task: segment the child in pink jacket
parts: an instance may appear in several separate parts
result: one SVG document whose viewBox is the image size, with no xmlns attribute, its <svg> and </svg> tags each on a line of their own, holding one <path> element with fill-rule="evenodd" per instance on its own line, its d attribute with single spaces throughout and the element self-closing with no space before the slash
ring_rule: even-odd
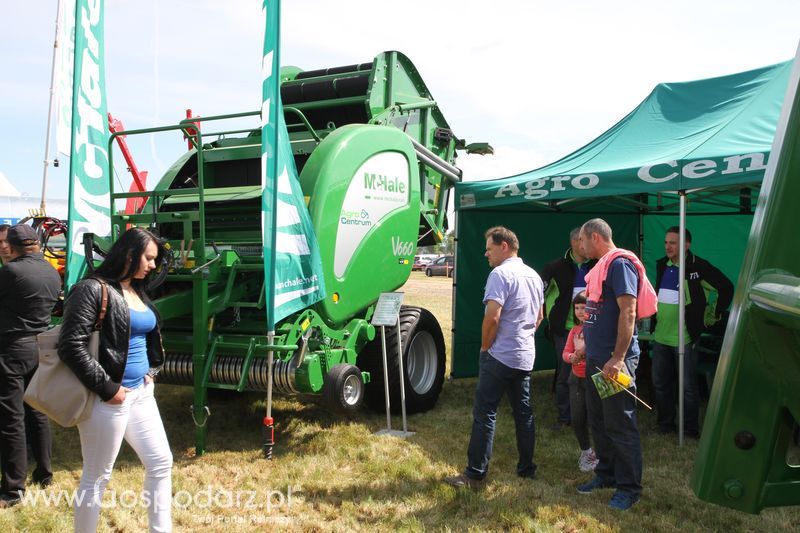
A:
<svg viewBox="0 0 800 533">
<path fill-rule="evenodd" d="M 583 336 L 583 324 L 585 316 L 586 293 L 582 291 L 573 298 L 574 326 L 569 333 L 562 356 L 565 361 L 572 364 L 572 371 L 569 377 L 571 423 L 581 450 L 578 466 L 581 471 L 586 472 L 594 470 L 598 463 L 595 453 L 591 447 L 587 419 L 586 392 L 586 375 L 585 346 Z"/>
</svg>

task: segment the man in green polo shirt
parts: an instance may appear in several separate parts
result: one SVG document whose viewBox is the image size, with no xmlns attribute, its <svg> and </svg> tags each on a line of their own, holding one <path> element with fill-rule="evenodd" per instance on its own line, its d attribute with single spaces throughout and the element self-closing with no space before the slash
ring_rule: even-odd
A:
<svg viewBox="0 0 800 533">
<path fill-rule="evenodd" d="M 691 242 L 691 233 L 686 229 L 685 240 L 686 252 L 684 290 L 685 294 L 684 401 L 685 436 L 692 438 L 700 438 L 696 343 L 705 328 L 719 320 L 733 299 L 733 284 L 722 272 L 707 261 L 693 254 L 689 249 Z M 658 311 L 654 334 L 652 369 L 652 379 L 655 390 L 657 414 L 657 431 L 663 434 L 675 431 L 676 399 L 679 335 L 678 327 L 679 309 L 679 227 L 673 226 L 667 230 L 665 238 L 665 257 L 657 261 L 656 290 L 658 294 Z M 713 310 L 707 313 L 708 295 L 716 291 L 717 297 Z"/>
</svg>

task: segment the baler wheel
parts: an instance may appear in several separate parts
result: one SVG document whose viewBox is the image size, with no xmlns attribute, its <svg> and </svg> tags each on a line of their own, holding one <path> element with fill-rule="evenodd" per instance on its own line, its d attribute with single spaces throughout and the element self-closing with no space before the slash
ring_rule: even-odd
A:
<svg viewBox="0 0 800 533">
<path fill-rule="evenodd" d="M 424 412 L 434 407 L 438 399 L 444 381 L 445 367 L 445 347 L 443 334 L 436 318 L 426 309 L 415 307 L 403 306 L 400 311 L 400 325 L 403 354 L 406 409 L 408 413 Z M 371 380 L 366 386 L 366 401 L 369 407 L 376 410 L 385 410 L 385 399 L 381 342 L 379 331 L 375 339 L 366 346 L 357 361 L 362 369 L 371 373 Z M 400 391 L 396 331 L 396 327 L 386 327 L 387 360 L 389 373 L 390 403 L 392 412 L 401 413 Z"/>
<path fill-rule="evenodd" d="M 351 414 L 359 410 L 364 401 L 365 389 L 360 369 L 354 365 L 340 364 L 332 367 L 324 377 L 323 394 L 328 405 L 334 411 L 343 414 Z"/>
</svg>

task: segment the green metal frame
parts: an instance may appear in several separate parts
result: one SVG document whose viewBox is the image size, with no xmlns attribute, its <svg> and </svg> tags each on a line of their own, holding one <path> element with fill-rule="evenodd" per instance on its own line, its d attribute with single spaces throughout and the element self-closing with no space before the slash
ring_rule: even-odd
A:
<svg viewBox="0 0 800 533">
<path fill-rule="evenodd" d="M 206 157 L 206 152 L 212 148 L 204 144 L 203 137 L 219 137 L 234 133 L 252 133 L 252 129 L 235 129 L 203 134 L 193 123 L 199 121 L 225 120 L 259 115 L 256 111 L 185 120 L 178 125 L 124 131 L 113 134 L 108 147 L 117 135 L 144 135 L 177 130 L 183 132 L 192 142 L 197 159 L 197 188 L 170 189 L 162 183 L 154 190 L 135 192 L 115 192 L 113 180 L 109 183 L 112 218 L 112 239 L 116 239 L 126 225 L 148 225 L 179 224 L 182 228 L 182 241 L 195 243 L 191 250 L 194 255 L 194 269 L 183 265 L 167 275 L 166 283 L 191 283 L 191 289 L 163 296 L 155 301 L 163 320 L 169 325 L 187 315 L 187 309 L 191 309 L 191 333 L 164 339 L 168 349 L 180 352 L 188 348 L 192 355 L 194 399 L 192 413 L 196 428 L 195 437 L 197 454 L 205 453 L 207 437 L 207 390 L 212 389 L 243 391 L 247 387 L 249 372 L 254 361 L 266 357 L 269 350 L 275 350 L 277 359 L 287 360 L 298 348 L 303 333 L 311 326 L 318 332 L 313 352 L 302 367 L 297 369 L 297 384 L 306 392 L 321 392 L 323 377 L 334 365 L 345 363 L 354 364 L 361 348 L 374 337 L 374 329 L 366 320 L 373 309 L 368 310 L 365 317 L 355 318 L 340 329 L 331 328 L 314 310 L 307 310 L 286 320 L 278 326 L 274 344 L 268 344 L 264 332 L 254 331 L 252 325 L 240 333 L 217 333 L 213 317 L 229 308 L 251 308 L 256 311 L 263 310 L 265 297 L 263 266 L 262 262 L 248 262 L 232 250 L 224 250 L 213 259 L 206 252 L 206 202 L 251 197 L 253 187 L 206 188 L 205 163 L 216 160 L 214 156 Z M 211 375 L 217 356 L 222 352 L 241 355 L 242 361 L 238 383 L 219 383 L 212 381 Z M 120 214 L 116 212 L 116 200 L 142 196 L 147 200 L 140 214 Z M 300 111 L 295 110 L 308 128 L 308 134 L 316 141 L 321 140 Z M 189 209 L 179 211 L 160 211 L 165 206 L 177 207 L 185 204 Z M 172 241 L 167 244 L 174 249 L 179 241 Z M 109 155 L 109 164 L 113 169 L 113 155 Z M 247 300 L 254 295 L 258 295 L 255 300 Z"/>
<path fill-rule="evenodd" d="M 800 504 L 800 452 L 795 441 L 800 412 L 800 267 L 797 252 L 797 229 L 800 225 L 800 212 L 795 205 L 800 193 L 800 57 L 795 63 L 772 151 L 773 158 L 765 176 L 739 280 L 716 374 L 691 482 L 694 491 L 701 499 L 754 514 L 766 507 Z M 790 465 L 788 454 L 793 445 L 796 454 Z"/>
<path fill-rule="evenodd" d="M 197 160 L 197 187 L 185 189 L 164 189 L 131 193 L 125 192 L 119 193 L 114 190 L 113 171 L 109 172 L 110 207 L 112 230 L 112 239 L 116 239 L 124 225 L 136 225 L 178 223 L 183 226 L 183 242 L 197 242 L 191 251 L 196 265 L 205 265 L 210 261 L 206 253 L 206 196 L 203 134 L 200 128 L 194 127 L 196 123 L 258 116 L 258 111 L 187 119 L 176 125 L 123 131 L 111 134 L 109 141 L 109 167 L 113 170 L 113 141 L 116 136 L 152 134 L 179 130 L 194 144 Z M 217 349 L 223 341 L 213 334 L 213 315 L 227 307 L 230 302 L 245 297 L 247 284 L 232 288 L 237 272 L 263 269 L 263 264 L 257 269 L 238 265 L 238 260 L 222 268 L 215 263 L 201 269 L 169 275 L 167 281 L 191 281 L 192 291 L 168 296 L 155 302 L 164 320 L 185 315 L 187 309 L 192 309 L 192 353 L 194 388 L 193 417 L 196 427 L 196 449 L 201 455 L 206 447 L 207 388 L 224 388 L 209 382 L 210 371 Z M 192 196 L 196 210 L 173 212 L 158 212 L 167 197 Z M 148 198 L 141 214 L 117 214 L 116 200 L 130 197 Z M 249 337 L 245 365 L 248 370 L 256 350 L 265 353 L 270 347 L 264 342 L 258 342 L 255 337 Z M 224 274 L 227 269 L 226 289 L 223 294 L 210 294 L 210 285 L 218 283 Z M 219 136 L 253 131 L 249 128 L 211 133 L 205 137 Z M 241 391 L 247 379 L 247 372 L 243 372 L 241 382 L 234 388 Z M 197 223 L 197 239 L 193 233 L 193 222 Z M 291 347 L 279 347 L 275 351 L 286 351 Z"/>
<path fill-rule="evenodd" d="M 294 371 L 291 386 L 302 392 L 319 393 L 326 373 L 337 364 L 355 364 L 362 349 L 375 335 L 375 328 L 368 323 L 377 293 L 332 321 L 323 304 L 297 313 L 278 323 L 272 345 L 267 342 L 264 317 L 265 293 L 263 259 L 240 255 L 234 248 L 216 249 L 215 236 L 231 237 L 229 243 L 260 244 L 260 228 L 226 229 L 230 217 L 252 217 L 253 200 L 260 195 L 260 185 L 217 186 L 222 166 L 228 161 L 251 161 L 260 159 L 260 131 L 253 128 L 232 128 L 204 133 L 199 125 L 258 116 L 259 111 L 188 118 L 174 125 L 117 132 L 109 138 L 109 184 L 113 242 L 128 225 L 160 227 L 172 250 L 182 249 L 190 260 L 176 264 L 165 278 L 171 290 L 154 300 L 164 323 L 164 345 L 169 353 L 191 358 L 196 451 L 201 455 L 206 449 L 209 389 L 246 390 L 254 366 L 263 364 L 269 350 L 274 350 L 277 364 Z M 411 233 L 431 242 L 440 241 L 444 235 L 447 194 L 460 172 L 452 166 L 456 150 L 465 144 L 450 133 L 448 125 L 411 62 L 399 52 L 386 52 L 374 58 L 365 95 L 290 103 L 283 108 L 284 115 L 298 117 L 288 125 L 294 156 L 312 155 L 342 124 L 327 123 L 321 128 L 314 127 L 306 114 L 346 106 L 363 106 L 367 118 L 362 128 L 374 128 L 376 139 L 385 139 L 384 149 L 402 152 L 412 163 L 412 211 L 394 220 Z M 119 135 L 149 135 L 180 130 L 193 147 L 172 166 L 153 190 L 132 193 L 114 191 L 112 142 Z M 222 382 L 213 378 L 216 361 L 222 356 L 240 358 L 236 379 Z M 142 212 L 135 214 L 117 213 L 116 201 L 137 196 L 146 199 Z M 195 187 L 170 188 L 177 177 L 184 176 L 196 162 Z M 390 128 L 376 126 L 399 126 L 425 152 L 428 163 L 418 162 L 407 137 Z M 312 78 L 314 82 L 333 82 L 352 75 L 366 76 L 363 70 L 353 73 L 328 74 Z M 309 82 L 309 78 L 296 80 L 297 70 L 282 75 L 285 87 Z M 343 134 L 365 140 L 364 133 L 353 126 Z M 361 140 L 361 154 L 371 154 L 375 147 Z M 193 242 L 189 251 L 181 247 Z M 242 201 L 248 206 L 242 215 Z M 338 217 L 334 201 L 330 205 Z M 365 383 L 371 378 L 363 373 Z"/>
</svg>

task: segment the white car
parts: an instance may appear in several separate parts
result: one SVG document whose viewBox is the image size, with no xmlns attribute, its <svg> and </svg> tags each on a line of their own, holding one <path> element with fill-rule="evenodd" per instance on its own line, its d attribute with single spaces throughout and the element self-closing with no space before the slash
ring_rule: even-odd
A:
<svg viewBox="0 0 800 533">
<path fill-rule="evenodd" d="M 412 271 L 424 271 L 427 266 L 437 258 L 437 256 L 428 254 L 416 255 L 412 267 Z"/>
</svg>

